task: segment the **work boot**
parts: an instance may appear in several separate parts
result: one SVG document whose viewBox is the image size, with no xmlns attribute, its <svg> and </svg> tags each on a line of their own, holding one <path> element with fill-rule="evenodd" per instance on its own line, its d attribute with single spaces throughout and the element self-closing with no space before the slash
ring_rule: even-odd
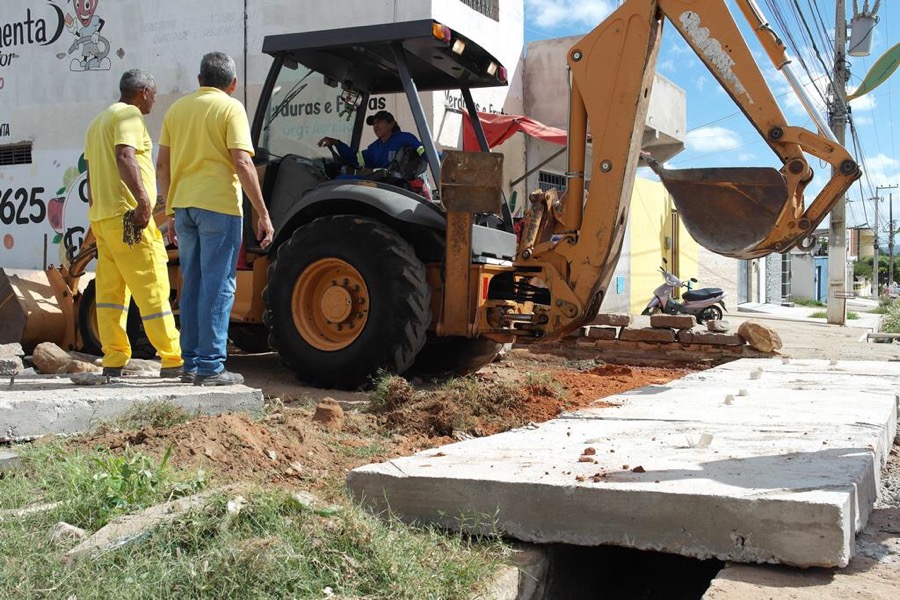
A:
<svg viewBox="0 0 900 600">
<path fill-rule="evenodd" d="M 196 376 L 196 372 L 192 371 L 183 371 L 181 375 L 181 382 L 183 383 L 194 384 Z"/>
<path fill-rule="evenodd" d="M 223 371 L 215 374 L 204 376 L 196 375 L 194 381 L 194 385 L 205 386 L 218 386 L 242 384 L 244 380 L 243 376 L 239 374 L 229 372 L 223 369 Z"/>
<path fill-rule="evenodd" d="M 175 367 L 161 368 L 159 374 L 159 378 L 173 379 L 182 377 L 183 373 L 183 368 L 180 366 Z"/>
<path fill-rule="evenodd" d="M 109 377 L 122 377 L 123 367 L 103 367 L 102 372 L 102 376 Z"/>
</svg>

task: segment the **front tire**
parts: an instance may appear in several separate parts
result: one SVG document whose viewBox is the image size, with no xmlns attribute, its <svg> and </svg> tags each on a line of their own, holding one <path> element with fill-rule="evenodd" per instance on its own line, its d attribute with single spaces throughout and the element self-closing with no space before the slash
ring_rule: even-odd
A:
<svg viewBox="0 0 900 600">
<path fill-rule="evenodd" d="M 277 258 L 269 268 L 269 282 L 264 292 L 266 308 L 264 320 L 269 329 L 270 343 L 280 354 L 284 364 L 296 372 L 299 379 L 321 387 L 355 389 L 367 385 L 379 371 L 401 374 L 408 370 L 425 343 L 427 329 L 430 322 L 430 290 L 425 275 L 425 267 L 410 244 L 392 229 L 378 221 L 365 217 L 341 215 L 320 218 L 300 228 L 278 250 Z"/>
</svg>

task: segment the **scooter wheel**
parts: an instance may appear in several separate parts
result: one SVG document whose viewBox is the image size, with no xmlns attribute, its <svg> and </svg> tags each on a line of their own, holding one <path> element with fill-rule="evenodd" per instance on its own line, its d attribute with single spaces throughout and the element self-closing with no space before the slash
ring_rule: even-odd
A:
<svg viewBox="0 0 900 600">
<path fill-rule="evenodd" d="M 720 307 L 714 305 L 708 307 L 699 313 L 696 318 L 698 323 L 702 323 L 708 321 L 721 320 L 723 317 L 723 313 Z"/>
</svg>

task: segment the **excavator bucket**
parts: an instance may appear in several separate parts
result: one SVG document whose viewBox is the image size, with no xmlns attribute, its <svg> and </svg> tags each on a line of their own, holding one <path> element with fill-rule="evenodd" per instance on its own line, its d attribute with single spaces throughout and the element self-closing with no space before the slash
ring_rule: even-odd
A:
<svg viewBox="0 0 900 600">
<path fill-rule="evenodd" d="M 45 271 L 13 270 L 0 269 L 0 344 L 20 342 L 26 353 L 30 353 L 37 344 L 46 341 L 54 342 L 67 349 L 74 341 L 73 305 L 71 295 L 61 288 L 65 286 L 56 269 Z"/>
<path fill-rule="evenodd" d="M 651 168 L 656 172 L 671 195 L 686 229 L 697 242 L 709 250 L 729 257 L 744 258 L 752 256 L 754 251 L 773 231 L 784 206 L 789 200 L 785 178 L 777 169 L 765 167 L 692 169 L 669 170 L 651 162 Z"/>
</svg>

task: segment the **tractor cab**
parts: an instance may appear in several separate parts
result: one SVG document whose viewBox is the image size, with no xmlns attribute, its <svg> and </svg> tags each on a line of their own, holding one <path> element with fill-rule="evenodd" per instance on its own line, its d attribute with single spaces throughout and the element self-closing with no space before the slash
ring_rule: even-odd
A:
<svg viewBox="0 0 900 600">
<path fill-rule="evenodd" d="M 256 157 L 263 189 L 277 235 L 294 229 L 291 222 L 312 206 L 303 200 L 347 200 L 348 193 L 359 201 L 373 203 L 389 202 L 390 195 L 364 193 L 363 189 L 383 189 L 427 205 L 422 210 L 442 213 L 439 188 L 442 164 L 418 93 L 451 90 L 460 91 L 472 118 L 476 113 L 470 89 L 506 85 L 506 71 L 492 55 L 466 37 L 433 20 L 418 21 L 270 36 L 264 39 L 263 51 L 275 58 L 262 91 L 253 123 Z M 366 117 L 389 107 L 389 96 L 398 95 L 399 125 L 420 140 L 424 151 L 420 154 L 400 150 L 387 167 L 375 170 L 352 164 L 318 143 L 324 136 L 340 140 L 355 150 L 365 149 Z M 484 150 L 488 149 L 477 118 L 473 118 Z M 378 206 L 389 214 L 397 210 Z M 262 253 L 260 248 L 247 248 Z"/>
</svg>

